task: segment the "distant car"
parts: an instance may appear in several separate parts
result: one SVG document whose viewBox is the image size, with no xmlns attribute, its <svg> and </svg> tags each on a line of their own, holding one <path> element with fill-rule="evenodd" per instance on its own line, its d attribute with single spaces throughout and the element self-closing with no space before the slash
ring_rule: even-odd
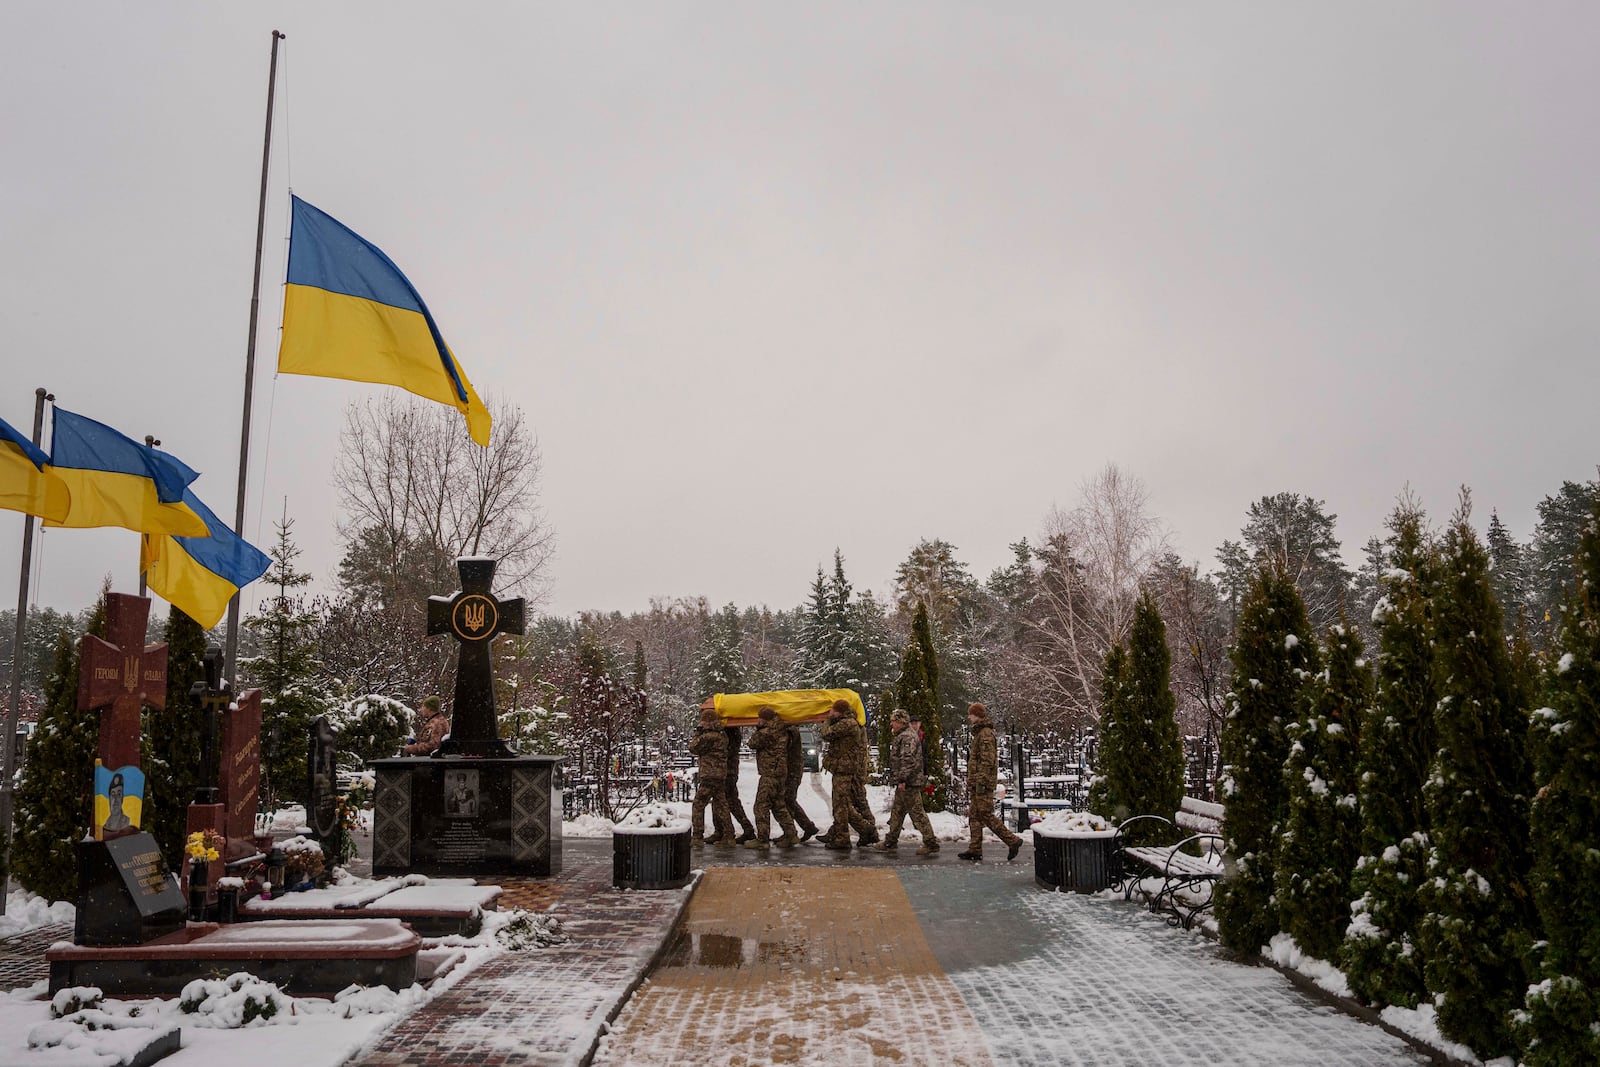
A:
<svg viewBox="0 0 1600 1067">
<path fill-rule="evenodd" d="M 814 724 L 803 724 L 798 727 L 801 740 L 802 750 L 805 769 L 811 771 L 820 771 L 822 764 L 822 743 L 820 727 Z"/>
</svg>

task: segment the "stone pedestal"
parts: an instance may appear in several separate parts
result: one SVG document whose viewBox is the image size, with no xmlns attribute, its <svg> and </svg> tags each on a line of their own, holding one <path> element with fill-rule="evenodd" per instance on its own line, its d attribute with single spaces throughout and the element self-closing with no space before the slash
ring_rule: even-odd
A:
<svg viewBox="0 0 1600 1067">
<path fill-rule="evenodd" d="M 378 877 L 411 873 L 438 875 L 553 875 L 561 870 L 561 800 L 554 775 L 561 757 L 536 755 L 505 758 L 393 758 L 370 762 L 376 776 L 373 846 L 373 874 Z"/>
</svg>

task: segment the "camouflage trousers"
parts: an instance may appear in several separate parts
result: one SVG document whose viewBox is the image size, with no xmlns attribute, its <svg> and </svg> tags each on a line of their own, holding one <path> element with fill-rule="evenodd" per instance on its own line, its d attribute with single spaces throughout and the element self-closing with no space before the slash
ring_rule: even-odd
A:
<svg viewBox="0 0 1600 1067">
<path fill-rule="evenodd" d="M 1016 834 L 1006 827 L 1003 821 L 995 812 L 996 800 L 994 791 L 972 795 L 969 807 L 969 851 L 976 853 L 982 852 L 982 832 L 985 826 L 1009 846 L 1021 840 Z"/>
<path fill-rule="evenodd" d="M 858 781 L 855 776 L 835 772 L 832 779 L 832 798 L 833 822 L 827 833 L 828 838 L 848 843 L 850 829 L 854 828 L 858 834 L 869 837 L 877 832 L 875 823 L 863 808 L 857 808 L 855 800 Z"/>
<path fill-rule="evenodd" d="M 786 838 L 797 838 L 795 823 L 785 798 L 784 780 L 767 777 L 761 777 L 759 782 L 754 805 L 754 815 L 756 839 L 760 841 L 770 841 L 770 818 L 776 819 Z"/>
<path fill-rule="evenodd" d="M 750 835 L 754 834 L 754 828 L 738 794 L 738 779 L 736 775 L 725 780 L 725 795 L 729 814 L 732 820 L 737 822 L 743 833 Z"/>
<path fill-rule="evenodd" d="M 734 836 L 725 793 L 725 784 L 722 780 L 702 779 L 698 781 L 691 812 L 691 839 L 701 841 L 704 837 L 706 805 L 711 805 L 715 837 Z"/>
<path fill-rule="evenodd" d="M 818 828 L 805 811 L 798 799 L 799 791 L 803 783 L 804 771 L 786 776 L 784 797 L 788 811 L 800 829 L 812 835 L 818 833 Z"/>
<path fill-rule="evenodd" d="M 937 846 L 937 838 L 924 808 L 924 790 L 920 787 L 907 786 L 895 789 L 885 843 L 892 846 L 897 842 L 905 818 L 909 814 L 913 826 L 921 835 L 925 845 Z"/>
</svg>

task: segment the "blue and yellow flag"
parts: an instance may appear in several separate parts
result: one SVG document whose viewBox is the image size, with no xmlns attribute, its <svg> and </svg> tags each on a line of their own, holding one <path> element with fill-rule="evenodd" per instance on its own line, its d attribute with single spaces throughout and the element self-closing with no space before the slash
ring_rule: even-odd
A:
<svg viewBox="0 0 1600 1067">
<path fill-rule="evenodd" d="M 64 482 L 70 494 L 70 507 L 61 520 L 46 520 L 46 525 L 76 528 L 114 526 L 145 533 L 208 537 L 205 521 L 184 502 L 185 487 L 199 475 L 170 454 L 136 442 L 103 424 L 57 407 L 54 411 L 49 470 Z"/>
<path fill-rule="evenodd" d="M 0 420 L 0 508 L 22 512 L 58 522 L 65 518 L 69 510 L 71 495 L 65 483 L 47 467 L 49 460 L 45 453 L 3 420 Z"/>
<path fill-rule="evenodd" d="M 492 418 L 451 353 L 425 304 L 400 269 L 380 250 L 324 212 L 293 196 L 291 237 L 278 368 L 280 372 L 393 385 L 430 400 L 456 407 L 465 416 L 470 434 L 478 444 L 488 447 Z"/>
<path fill-rule="evenodd" d="M 236 534 L 188 489 L 184 491 L 183 502 L 202 518 L 211 535 L 203 538 L 165 536 L 148 538 L 142 557 L 149 589 L 183 611 L 203 627 L 209 629 L 221 620 L 232 597 L 244 586 L 261 577 L 270 566 L 270 558 Z"/>
</svg>

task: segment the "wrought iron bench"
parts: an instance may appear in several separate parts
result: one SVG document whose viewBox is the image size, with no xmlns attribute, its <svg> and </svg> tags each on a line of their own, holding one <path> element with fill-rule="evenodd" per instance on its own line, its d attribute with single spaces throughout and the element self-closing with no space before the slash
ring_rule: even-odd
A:
<svg viewBox="0 0 1600 1067">
<path fill-rule="evenodd" d="M 1128 819 L 1119 826 L 1113 847 L 1116 869 L 1124 899 L 1130 899 L 1136 890 L 1142 892 L 1152 913 L 1168 912 L 1168 924 L 1190 930 L 1197 916 L 1211 909 L 1214 885 L 1225 873 L 1222 851 L 1222 805 L 1185 797 L 1173 819 L 1148 814 Z M 1126 844 L 1126 832 L 1137 824 L 1162 824 L 1168 828 L 1167 837 L 1180 839 L 1170 845 L 1142 846 Z M 1159 888 L 1145 884 L 1160 878 Z"/>
</svg>

